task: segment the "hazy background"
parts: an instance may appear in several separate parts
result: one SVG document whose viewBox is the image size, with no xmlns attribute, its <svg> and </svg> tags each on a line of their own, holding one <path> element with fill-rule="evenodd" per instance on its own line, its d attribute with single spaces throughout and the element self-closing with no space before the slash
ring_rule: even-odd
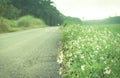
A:
<svg viewBox="0 0 120 78">
<path fill-rule="evenodd" d="M 120 7 L 119 9 L 120 5 L 120 0 L 52 0 L 55 4 L 55 5 L 59 11 L 63 13 L 64 15 L 69 16 L 78 17 L 82 19 L 88 19 L 86 20 L 93 19 L 100 19 L 105 18 L 111 16 L 116 16 L 120 15 Z"/>
</svg>

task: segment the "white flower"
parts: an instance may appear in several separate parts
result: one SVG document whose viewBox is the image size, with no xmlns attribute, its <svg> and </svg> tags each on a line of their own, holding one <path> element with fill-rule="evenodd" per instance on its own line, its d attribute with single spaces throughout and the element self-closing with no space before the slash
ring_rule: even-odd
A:
<svg viewBox="0 0 120 78">
<path fill-rule="evenodd" d="M 111 68 L 110 67 L 106 67 L 105 70 L 104 74 L 110 74 L 111 72 Z"/>
<path fill-rule="evenodd" d="M 106 49 L 109 47 L 105 46 L 105 50 Z"/>
<path fill-rule="evenodd" d="M 61 51 L 58 55 L 57 63 L 58 62 L 60 65 L 63 61 L 63 53 Z"/>
<path fill-rule="evenodd" d="M 93 52 L 95 52 L 97 55 L 98 51 L 97 50 Z"/>
<path fill-rule="evenodd" d="M 74 57 L 77 58 L 77 55 L 75 53 Z"/>
<path fill-rule="evenodd" d="M 90 57 L 93 58 L 94 58 L 94 55 L 90 54 Z"/>
<path fill-rule="evenodd" d="M 57 59 L 57 61 L 60 65 L 63 61 L 62 59 Z"/>
<path fill-rule="evenodd" d="M 104 60 L 104 64 L 107 64 L 106 60 L 105 62 Z"/>
<path fill-rule="evenodd" d="M 82 64 L 81 68 L 84 72 L 86 66 L 84 64 L 83 66 Z"/>
<path fill-rule="evenodd" d="M 68 56 L 71 57 L 72 57 L 73 54 L 71 53 L 70 52 Z"/>
<path fill-rule="evenodd" d="M 67 67 L 70 68 L 70 61 L 66 63 Z"/>
<path fill-rule="evenodd" d="M 81 51 L 77 51 L 76 54 L 81 54 L 82 52 Z"/>
<path fill-rule="evenodd" d="M 101 60 L 104 60 L 104 57 L 100 57 Z"/>
<path fill-rule="evenodd" d="M 60 68 L 58 71 L 59 75 L 63 74 L 62 73 L 63 68 Z"/>
<path fill-rule="evenodd" d="M 114 62 L 114 60 L 111 60 L 111 62 Z"/>
<path fill-rule="evenodd" d="M 81 55 L 81 59 L 84 59 L 84 55 Z"/>
</svg>

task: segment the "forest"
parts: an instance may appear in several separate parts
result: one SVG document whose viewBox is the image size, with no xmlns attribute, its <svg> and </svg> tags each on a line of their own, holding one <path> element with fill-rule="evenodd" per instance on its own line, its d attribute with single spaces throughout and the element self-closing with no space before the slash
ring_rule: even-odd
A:
<svg viewBox="0 0 120 78">
<path fill-rule="evenodd" d="M 18 19 L 19 17 L 27 15 L 31 15 L 35 17 L 40 18 L 45 21 L 46 24 L 51 25 L 55 25 L 59 23 L 61 24 L 63 21 L 62 17 L 63 15 L 58 11 L 54 5 L 54 3 L 50 0 L 0 0 L 0 16 L 10 19 Z"/>
</svg>

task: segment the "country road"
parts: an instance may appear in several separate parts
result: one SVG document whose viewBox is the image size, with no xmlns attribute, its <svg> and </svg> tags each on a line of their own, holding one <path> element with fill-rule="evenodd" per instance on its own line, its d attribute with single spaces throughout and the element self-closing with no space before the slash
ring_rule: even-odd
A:
<svg viewBox="0 0 120 78">
<path fill-rule="evenodd" d="M 60 39 L 59 27 L 47 27 L 45 28 L 33 29 L 29 30 L 21 31 L 10 33 L 8 33 L 0 34 L 0 78 L 59 78 L 59 76 L 57 72 L 58 68 L 58 65 L 56 61 L 57 50 L 58 48 L 58 43 Z"/>
</svg>

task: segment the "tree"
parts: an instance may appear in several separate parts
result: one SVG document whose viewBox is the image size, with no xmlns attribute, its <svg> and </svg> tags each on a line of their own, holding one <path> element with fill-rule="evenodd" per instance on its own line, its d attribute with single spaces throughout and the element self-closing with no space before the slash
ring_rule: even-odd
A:
<svg viewBox="0 0 120 78">
<path fill-rule="evenodd" d="M 10 0 L 0 0 L 0 16 L 5 17 L 11 19 L 12 18 L 16 18 L 19 14 L 20 12 L 21 11 L 17 9 L 17 8 L 12 5 Z"/>
<path fill-rule="evenodd" d="M 5 17 L 10 19 L 14 19 L 18 18 L 22 16 L 28 15 L 32 15 L 33 16 L 44 20 L 46 24 L 50 25 L 54 25 L 61 24 L 63 21 L 63 17 L 60 16 L 64 16 L 56 9 L 57 8 L 52 5 L 54 3 L 50 0 L 0 0 L 0 16 Z"/>
<path fill-rule="evenodd" d="M 82 24 L 82 23 L 81 19 L 75 17 L 71 17 L 69 15 L 68 17 L 64 17 L 64 25 L 65 25 L 68 24 L 66 25 L 71 24 Z"/>
<path fill-rule="evenodd" d="M 63 15 L 56 9 L 57 8 L 52 5 L 54 3 L 50 0 L 12 0 L 12 4 L 17 8 L 20 10 L 21 10 L 21 15 L 20 13 L 21 16 L 26 15 L 32 15 L 36 17 L 40 18 L 44 20 L 46 24 L 51 25 L 57 25 L 58 23 L 62 23 L 62 17 L 59 17 Z"/>
</svg>

